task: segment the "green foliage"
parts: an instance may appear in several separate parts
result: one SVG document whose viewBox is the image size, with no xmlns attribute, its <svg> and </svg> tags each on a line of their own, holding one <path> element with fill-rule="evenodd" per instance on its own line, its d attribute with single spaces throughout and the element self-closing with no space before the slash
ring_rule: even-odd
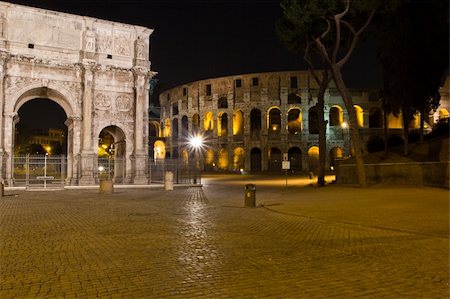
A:
<svg viewBox="0 0 450 299">
<path fill-rule="evenodd" d="M 318 37 L 327 30 L 329 21 L 331 26 L 330 32 L 323 41 L 328 48 L 336 42 L 335 27 L 332 17 L 337 14 L 343 12 L 345 8 L 345 1 L 327 0 L 281 0 L 280 5 L 282 9 L 282 17 L 276 25 L 276 31 L 279 38 L 283 43 L 287 49 L 295 53 L 301 52 L 305 47 L 306 39 L 309 39 Z M 380 14 L 394 10 L 399 4 L 400 0 L 354 0 L 350 2 L 350 9 L 344 20 L 350 22 L 354 28 L 358 28 L 364 24 L 371 11 L 375 9 Z M 348 40 L 350 36 L 350 32 L 342 26 L 342 39 L 348 47 Z"/>
<path fill-rule="evenodd" d="M 448 2 L 437 2 L 407 1 L 394 13 L 385 15 L 382 23 L 380 23 L 378 56 L 382 65 L 383 82 L 383 96 L 387 103 L 390 111 L 397 115 L 403 108 L 408 107 L 407 111 L 402 112 L 409 120 L 414 112 L 426 112 L 437 107 L 440 99 L 439 88 L 443 74 L 448 66 L 448 38 L 449 34 L 448 11 Z"/>
</svg>

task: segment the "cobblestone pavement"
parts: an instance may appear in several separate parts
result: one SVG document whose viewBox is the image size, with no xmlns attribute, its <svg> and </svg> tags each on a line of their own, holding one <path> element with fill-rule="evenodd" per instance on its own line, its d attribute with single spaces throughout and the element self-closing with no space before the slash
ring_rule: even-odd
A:
<svg viewBox="0 0 450 299">
<path fill-rule="evenodd" d="M 434 188 L 387 188 L 391 193 L 404 192 L 405 196 L 398 196 L 399 206 L 391 201 L 388 208 L 381 188 L 361 190 L 332 186 L 321 189 L 306 186 L 287 188 L 259 182 L 257 193 L 259 208 L 243 208 L 243 181 L 239 179 L 231 183 L 217 179 L 207 180 L 204 188 L 187 188 L 164 191 L 159 189 L 117 190 L 113 195 L 101 195 L 95 190 L 73 190 L 46 192 L 9 191 L 0 201 L 0 298 L 66 297 L 94 298 L 98 297 L 117 298 L 323 298 L 378 297 L 397 298 L 449 298 L 449 284 L 448 191 Z M 404 198 L 412 194 L 423 197 L 421 201 L 414 199 L 409 203 Z M 388 210 L 380 220 L 369 212 Z M 365 211 L 355 202 L 358 198 L 366 207 Z M 383 198 L 370 200 L 374 194 Z"/>
</svg>

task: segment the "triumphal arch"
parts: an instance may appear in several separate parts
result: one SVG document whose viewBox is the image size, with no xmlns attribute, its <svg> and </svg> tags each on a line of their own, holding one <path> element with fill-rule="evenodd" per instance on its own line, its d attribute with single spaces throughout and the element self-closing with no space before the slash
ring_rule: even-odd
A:
<svg viewBox="0 0 450 299">
<path fill-rule="evenodd" d="M 125 183 L 147 184 L 146 165 L 148 154 L 148 83 L 154 73 L 150 71 L 149 50 L 149 40 L 152 30 L 147 28 L 81 16 L 0 2 L 0 156 L 1 180 L 8 185 L 14 184 L 13 165 L 15 126 L 18 120 L 18 109 L 31 99 L 49 99 L 60 105 L 67 115 L 67 168 L 66 183 L 73 185 L 93 184 L 97 156 L 99 135 L 102 130 L 107 130 L 114 138 L 125 161 L 124 169 Z"/>
</svg>

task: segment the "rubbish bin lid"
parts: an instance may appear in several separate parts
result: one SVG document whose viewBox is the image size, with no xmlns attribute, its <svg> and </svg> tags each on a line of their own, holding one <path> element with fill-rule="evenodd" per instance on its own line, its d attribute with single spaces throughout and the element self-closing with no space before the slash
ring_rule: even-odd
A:
<svg viewBox="0 0 450 299">
<path fill-rule="evenodd" d="M 246 189 L 250 189 L 255 190 L 256 189 L 256 185 L 254 184 L 246 184 L 245 187 Z"/>
</svg>

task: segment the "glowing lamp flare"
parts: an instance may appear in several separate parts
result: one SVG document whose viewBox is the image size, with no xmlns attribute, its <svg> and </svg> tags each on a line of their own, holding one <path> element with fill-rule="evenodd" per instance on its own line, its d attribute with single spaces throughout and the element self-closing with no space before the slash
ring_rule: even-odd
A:
<svg viewBox="0 0 450 299">
<path fill-rule="evenodd" d="M 203 146 L 203 139 L 199 136 L 195 136 L 190 139 L 190 143 L 193 148 L 199 148 Z"/>
</svg>

